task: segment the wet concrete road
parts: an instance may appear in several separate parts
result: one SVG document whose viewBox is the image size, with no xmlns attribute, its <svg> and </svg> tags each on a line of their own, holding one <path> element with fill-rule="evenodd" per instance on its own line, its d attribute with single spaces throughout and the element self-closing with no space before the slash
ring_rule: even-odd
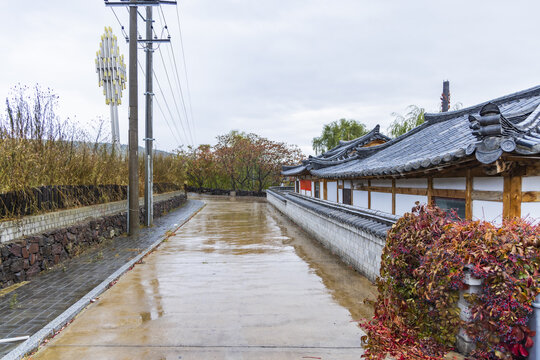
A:
<svg viewBox="0 0 540 360">
<path fill-rule="evenodd" d="M 362 353 L 360 342 L 362 332 L 353 321 L 371 316 L 372 308 L 362 303 L 365 298 L 375 299 L 375 288 L 364 278 L 342 263 L 264 201 L 216 199 L 204 198 L 208 205 L 139 265 L 125 275 L 95 303 L 77 317 L 73 323 L 31 359 L 295 359 L 359 359 Z"/>
</svg>

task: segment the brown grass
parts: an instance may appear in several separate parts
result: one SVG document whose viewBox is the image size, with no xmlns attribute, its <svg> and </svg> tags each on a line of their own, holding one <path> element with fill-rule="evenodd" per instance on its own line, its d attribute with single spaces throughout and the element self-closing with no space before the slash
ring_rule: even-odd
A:
<svg viewBox="0 0 540 360">
<path fill-rule="evenodd" d="M 44 90 L 37 85 L 32 89 L 22 86 L 13 87 L 10 97 L 6 99 L 6 111 L 4 116 L 0 116 L 0 193 L 48 185 L 87 185 L 110 184 L 127 185 L 128 173 L 127 155 L 115 149 L 107 142 L 105 121 L 101 118 L 96 121 L 97 125 L 93 134 L 83 129 L 69 119 L 62 120 L 55 114 L 58 98 L 50 89 Z M 154 158 L 154 182 L 167 182 L 181 185 L 184 181 L 184 163 L 181 155 L 160 155 Z M 142 155 L 139 160 L 140 187 L 142 196 L 144 173 L 144 161 Z"/>
</svg>

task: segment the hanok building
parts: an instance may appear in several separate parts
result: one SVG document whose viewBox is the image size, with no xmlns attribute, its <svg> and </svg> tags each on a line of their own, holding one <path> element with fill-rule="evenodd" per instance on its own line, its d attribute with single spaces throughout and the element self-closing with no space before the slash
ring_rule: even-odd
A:
<svg viewBox="0 0 540 360">
<path fill-rule="evenodd" d="M 482 219 L 498 223 L 504 218 L 526 216 L 540 218 L 540 86 L 457 111 L 425 114 L 425 123 L 398 138 L 390 139 L 379 132 L 379 126 L 375 127 L 370 133 L 352 141 L 342 142 L 336 147 L 316 157 L 310 157 L 297 166 L 283 167 L 282 175 L 295 179 L 295 193 L 338 203 L 376 210 L 400 216 L 411 210 L 417 201 L 421 203 L 433 203 L 444 209 L 455 209 L 460 217 L 468 219 Z"/>
</svg>

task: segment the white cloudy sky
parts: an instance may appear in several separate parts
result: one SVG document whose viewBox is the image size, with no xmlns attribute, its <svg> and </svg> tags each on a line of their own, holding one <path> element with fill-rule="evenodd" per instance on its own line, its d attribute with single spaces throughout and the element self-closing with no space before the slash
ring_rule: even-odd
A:
<svg viewBox="0 0 540 360">
<path fill-rule="evenodd" d="M 416 104 L 430 111 L 438 111 L 443 80 L 450 79 L 452 103 L 459 101 L 467 106 L 540 84 L 539 20 L 540 1 L 498 1 L 308 0 L 181 0 L 180 13 L 193 111 L 194 143 L 215 143 L 215 137 L 234 129 L 256 133 L 271 139 L 299 145 L 306 153 L 311 153 L 311 139 L 319 134 L 324 124 L 343 117 L 360 120 L 370 127 L 380 124 L 386 130 L 392 119 L 390 112 L 403 112 L 408 104 Z M 29 2 L 0 0 L 0 13 L 4 15 L 0 27 L 4 40 L 0 65 L 0 98 L 8 97 L 11 87 L 19 83 L 53 88 L 60 97 L 59 114 L 63 117 L 71 117 L 84 124 L 92 124 L 99 115 L 108 118 L 109 114 L 94 71 L 94 58 L 105 24 L 121 38 L 120 28 L 110 9 L 106 8 L 101 0 L 54 0 Z M 158 149 L 171 150 L 187 140 L 175 138 L 156 107 L 155 112 L 155 133 Z M 163 6 L 179 67 L 181 58 L 175 8 L 171 6 Z M 121 142 L 127 142 L 127 90 L 120 111 Z M 156 55 L 156 73 L 165 92 L 170 92 L 160 58 Z M 139 133 L 142 140 L 144 131 L 144 101 L 140 98 Z M 127 30 L 128 16 L 124 8 L 116 11 Z M 167 101 L 175 114 L 173 99 L 167 94 Z M 121 40 L 121 51 L 127 56 L 127 45 Z M 144 65 L 144 51 L 138 53 Z"/>
</svg>

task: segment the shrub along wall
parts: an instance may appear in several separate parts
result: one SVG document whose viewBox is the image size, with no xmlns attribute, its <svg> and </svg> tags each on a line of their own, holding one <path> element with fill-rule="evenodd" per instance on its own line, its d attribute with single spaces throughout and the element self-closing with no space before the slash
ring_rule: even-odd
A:
<svg viewBox="0 0 540 360">
<path fill-rule="evenodd" d="M 540 290 L 540 226 L 531 224 L 522 219 L 506 220 L 500 228 L 489 223 L 478 221 L 456 221 L 455 216 L 433 207 L 416 207 L 412 213 L 407 213 L 389 231 L 382 257 L 380 277 L 377 281 L 379 296 L 375 305 L 375 315 L 372 320 L 363 324 L 368 334 L 364 337 L 366 352 L 363 357 L 371 359 L 384 359 L 387 353 L 399 359 L 442 359 L 442 355 L 453 348 L 460 328 L 476 343 L 476 349 L 470 355 L 469 359 L 526 359 L 529 349 L 535 340 L 534 333 L 527 326 L 527 320 L 532 312 L 532 303 Z M 464 280 L 468 270 L 473 277 L 483 281 L 480 293 L 467 295 L 465 300 L 471 305 L 470 323 L 461 319 L 458 304 L 460 293 L 468 288 Z"/>
<path fill-rule="evenodd" d="M 76 224 L 67 228 L 59 229 L 38 235 L 29 237 L 10 243 L 0 245 L 0 289 L 15 283 L 29 279 L 41 272 L 67 259 L 78 255 L 83 251 L 104 241 L 127 232 L 126 212 L 85 222 Z M 169 211 L 182 205 L 186 200 L 186 195 L 180 195 L 158 203 L 154 203 L 154 218 L 159 217 Z M 139 215 L 141 223 L 145 214 L 144 209 L 141 209 Z"/>
</svg>

